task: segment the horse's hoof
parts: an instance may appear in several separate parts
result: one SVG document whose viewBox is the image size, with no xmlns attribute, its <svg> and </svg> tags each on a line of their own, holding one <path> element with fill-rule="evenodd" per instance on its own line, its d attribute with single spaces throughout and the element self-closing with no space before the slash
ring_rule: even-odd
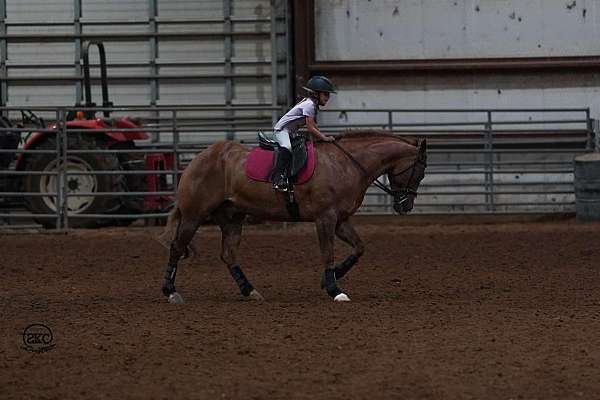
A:
<svg viewBox="0 0 600 400">
<path fill-rule="evenodd" d="M 249 301 L 250 300 L 259 301 L 264 301 L 264 299 L 262 295 L 255 289 L 253 289 L 248 296 Z"/>
<path fill-rule="evenodd" d="M 168 302 L 172 304 L 183 304 L 184 302 L 184 301 L 181 295 L 180 295 L 176 292 L 174 292 L 170 294 L 168 298 Z"/>
<path fill-rule="evenodd" d="M 334 297 L 334 302 L 349 302 L 350 300 L 350 299 L 345 293 L 341 293 Z"/>
</svg>

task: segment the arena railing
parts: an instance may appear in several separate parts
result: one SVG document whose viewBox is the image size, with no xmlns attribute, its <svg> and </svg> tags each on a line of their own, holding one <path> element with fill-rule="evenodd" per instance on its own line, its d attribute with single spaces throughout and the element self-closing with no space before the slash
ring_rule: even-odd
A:
<svg viewBox="0 0 600 400">
<path fill-rule="evenodd" d="M 576 153 L 598 150 L 597 137 L 589 109 L 451 109 L 430 110 L 382 109 L 325 109 L 321 111 L 319 124 L 324 131 L 333 134 L 347 129 L 382 128 L 401 134 L 419 135 L 428 139 L 428 167 L 426 177 L 421 186 L 415 209 L 416 213 L 571 212 L 574 208 L 573 172 L 572 157 Z M 285 110 L 276 107 L 262 106 L 238 106 L 226 107 L 180 106 L 167 107 L 120 107 L 85 109 L 97 111 L 109 111 L 119 115 L 133 114 L 145 120 L 143 128 L 75 129 L 67 125 L 67 114 L 82 109 L 45 107 L 33 109 L 52 122 L 47 129 L 17 128 L 0 128 L 0 132 L 9 130 L 23 132 L 45 132 L 56 136 L 56 148 L 40 150 L 0 150 L 0 154 L 16 154 L 21 155 L 52 154 L 58 167 L 51 171 L 24 171 L 11 168 L 0 172 L 0 176 L 18 181 L 19 177 L 41 175 L 54 177 L 55 191 L 42 193 L 27 192 L 20 188 L 12 190 L 1 189 L 0 197 L 20 200 L 36 197 L 51 198 L 58 207 L 52 212 L 40 214 L 16 210 L 0 210 L 0 220 L 32 220 L 60 229 L 76 226 L 80 220 L 97 220 L 103 222 L 164 219 L 173 203 L 179 174 L 195 154 L 220 139 L 233 139 L 254 147 L 258 130 L 270 131 L 274 119 Z M 169 155 L 174 162 L 171 168 L 125 170 L 121 167 L 111 170 L 77 171 L 68 168 L 68 157 L 87 154 L 138 157 Z M 90 176 L 150 177 L 167 184 L 166 190 L 147 190 L 75 192 L 69 185 L 69 177 Z M 73 212 L 69 205 L 70 198 L 115 196 L 125 202 L 129 199 L 154 199 L 156 208 L 133 212 Z M 82 134 L 104 134 L 109 131 L 115 133 L 148 132 L 148 140 L 136 140 L 136 148 L 82 149 L 69 148 L 68 136 Z M 392 214 L 391 199 L 375 187 L 368 191 L 360 213 Z M 0 110 L 14 117 L 22 108 L 6 107 Z M 419 114 L 420 122 L 410 119 Z M 532 119 L 531 115 L 545 115 Z"/>
<path fill-rule="evenodd" d="M 147 221 L 166 218 L 177 189 L 177 179 L 186 163 L 199 151 L 220 139 L 241 139 L 256 135 L 257 130 L 270 130 L 273 119 L 283 111 L 278 107 L 266 106 L 190 106 L 181 105 L 174 107 L 137 107 L 85 108 L 85 111 L 103 112 L 107 111 L 123 115 L 133 113 L 141 114 L 146 122 L 142 128 L 118 128 L 113 126 L 101 129 L 88 129 L 69 126 L 66 116 L 72 112 L 81 111 L 83 108 L 59 108 L 47 107 L 27 108 L 40 114 L 48 123 L 48 128 L 30 127 L 20 127 L 0 128 L 0 134 L 7 132 L 30 133 L 34 132 L 47 133 L 55 138 L 56 148 L 40 150 L 25 149 L 21 146 L 17 149 L 1 149 L 0 154 L 31 156 L 40 154 L 51 155 L 57 168 L 44 171 L 24 171 L 15 169 L 16 156 L 7 170 L 0 171 L 0 176 L 5 178 L 0 187 L 0 226 L 3 220 L 29 220 L 28 226 L 34 226 L 31 221 L 60 229 L 68 229 L 82 220 L 121 221 L 143 219 Z M 74 171 L 68 168 L 69 157 L 87 155 L 122 157 L 143 156 L 147 165 L 148 157 L 169 155 L 174 162 L 170 169 L 163 165 L 161 170 L 149 169 L 126 170 L 122 169 Z M 78 176 L 118 176 L 123 177 L 140 176 L 171 183 L 166 190 L 92 191 L 72 191 L 69 179 Z M 100 213 L 82 212 L 75 213 L 70 209 L 69 200 L 76 197 L 106 197 L 131 198 L 151 198 L 154 208 L 149 212 L 124 213 L 104 212 Z M 135 140 L 136 148 L 69 148 L 69 138 L 75 135 L 103 135 L 109 132 L 125 134 L 145 131 L 150 137 L 146 140 Z M 44 176 L 57 184 L 56 190 L 42 193 L 25 191 L 22 184 L 13 184 L 24 176 Z M 35 197 L 49 199 L 56 205 L 50 213 L 35 213 L 23 211 L 23 201 Z M 22 122 L 13 116 L 18 113 L 24 109 L 15 107 L 2 107 L 0 112 L 9 115 L 15 124 Z M 231 114 L 238 114 L 239 118 L 232 120 Z M 113 119 L 102 119 L 112 124 Z M 223 116 L 216 122 L 217 115 Z"/>
<path fill-rule="evenodd" d="M 598 151 L 598 139 L 589 108 L 513 109 L 332 109 L 322 110 L 328 116 L 322 119 L 320 126 L 332 134 L 349 126 L 363 128 L 383 128 L 401 134 L 428 138 L 428 167 L 414 211 L 429 213 L 479 213 L 574 212 L 573 156 L 581 152 Z M 367 198 L 362 209 L 377 213 L 391 213 L 391 201 L 374 189 L 367 193 Z"/>
</svg>

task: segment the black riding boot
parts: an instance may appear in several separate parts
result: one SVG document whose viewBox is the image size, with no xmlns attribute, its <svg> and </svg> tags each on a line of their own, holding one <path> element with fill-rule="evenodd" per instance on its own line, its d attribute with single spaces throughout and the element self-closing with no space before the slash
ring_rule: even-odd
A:
<svg viewBox="0 0 600 400">
<path fill-rule="evenodd" d="M 289 150 L 283 147 L 279 147 L 276 153 L 276 157 L 277 157 L 271 178 L 273 183 L 273 188 L 277 191 L 288 191 L 288 183 L 287 172 L 289 164 L 291 160 L 291 154 Z"/>
</svg>

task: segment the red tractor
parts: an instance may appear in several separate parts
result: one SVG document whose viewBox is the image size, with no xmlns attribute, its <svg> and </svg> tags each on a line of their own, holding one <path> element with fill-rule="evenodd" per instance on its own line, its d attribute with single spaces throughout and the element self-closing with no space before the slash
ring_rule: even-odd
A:
<svg viewBox="0 0 600 400">
<path fill-rule="evenodd" d="M 69 214 L 108 214 L 143 213 L 164 211 L 174 201 L 171 195 L 156 195 L 124 196 L 117 193 L 169 191 L 165 174 L 86 174 L 86 172 L 102 171 L 169 170 L 173 168 L 173 155 L 169 153 L 135 153 L 117 152 L 93 153 L 75 153 L 67 154 L 65 169 L 67 173 L 67 205 Z M 110 111 L 103 110 L 103 118 L 97 117 L 91 97 L 91 86 L 88 49 L 92 45 L 99 47 L 103 108 L 114 106 L 108 99 L 105 49 L 101 42 L 86 42 L 83 47 L 85 104 L 77 104 L 75 110 L 65 117 L 69 150 L 125 150 L 137 148 L 135 141 L 149 139 L 148 133 L 139 130 L 143 126 L 140 120 L 128 117 L 110 118 Z M 47 126 L 43 120 L 29 111 L 22 111 L 24 123 L 34 124 L 40 131 L 34 130 L 25 138 L 23 148 L 27 150 L 57 150 L 56 132 L 42 131 L 56 129 L 57 123 Z M 15 191 L 52 194 L 56 192 L 58 175 L 27 174 L 10 176 L 8 187 Z M 57 154 L 40 154 L 24 153 L 17 157 L 15 171 L 36 171 L 53 172 L 58 171 L 59 164 Z M 57 203 L 55 195 L 25 197 L 25 204 L 30 211 L 37 214 L 56 214 Z M 93 218 L 70 218 L 69 227 L 91 227 L 109 224 L 126 224 L 134 219 L 119 219 L 109 220 Z M 0 143 L 0 148 L 15 147 L 14 132 L 11 139 L 10 131 L 6 130 L 0 133 L 5 143 Z M 55 227 L 57 218 L 39 218 L 38 222 L 47 227 Z M 0 127 L 11 128 L 8 118 L 1 118 Z M 114 192 L 114 195 L 90 195 L 98 192 Z M 1 155 L 7 165 L 7 153 Z M 118 131 L 124 129 L 137 129 L 134 131 Z M 0 168 L 7 168 L 2 163 L 0 158 Z"/>
</svg>

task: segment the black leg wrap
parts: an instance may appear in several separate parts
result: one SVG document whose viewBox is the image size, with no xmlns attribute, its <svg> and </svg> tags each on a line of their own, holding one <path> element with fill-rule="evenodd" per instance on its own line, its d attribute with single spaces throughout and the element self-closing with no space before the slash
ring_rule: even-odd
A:
<svg viewBox="0 0 600 400">
<path fill-rule="evenodd" d="M 162 289 L 163 294 L 168 297 L 169 296 L 176 291 L 174 284 L 174 282 L 177 270 L 177 265 L 170 265 L 167 269 L 164 277 Z"/>
<path fill-rule="evenodd" d="M 236 265 L 230 268 L 230 272 L 233 278 L 238 285 L 242 295 L 247 296 L 251 293 L 254 288 L 249 282 L 242 271 L 239 265 Z"/>
<path fill-rule="evenodd" d="M 336 279 L 340 279 L 348 273 L 357 262 L 359 259 L 358 257 L 354 255 L 349 255 L 343 262 L 339 264 L 335 267 L 335 277 Z"/>
<path fill-rule="evenodd" d="M 324 271 L 324 286 L 329 296 L 333 298 L 342 293 L 340 289 L 337 287 L 334 269 L 329 268 Z"/>
</svg>

